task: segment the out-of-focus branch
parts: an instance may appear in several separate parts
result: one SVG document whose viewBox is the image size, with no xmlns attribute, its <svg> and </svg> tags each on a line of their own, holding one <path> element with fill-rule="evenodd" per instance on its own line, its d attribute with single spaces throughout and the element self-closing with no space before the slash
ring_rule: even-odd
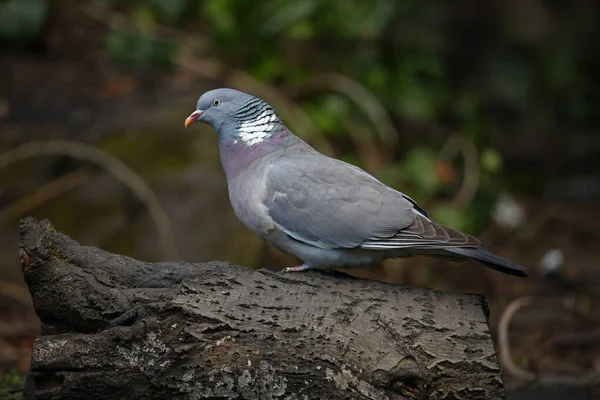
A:
<svg viewBox="0 0 600 400">
<path fill-rule="evenodd" d="M 85 167 L 60 177 L 53 181 L 46 183 L 30 195 L 19 199 L 6 207 L 0 210 L 0 224 L 4 223 L 12 219 L 26 214 L 53 199 L 73 189 L 81 186 L 90 180 L 94 173 Z"/>
<path fill-rule="evenodd" d="M 357 81 L 349 77 L 340 74 L 330 73 L 315 76 L 301 91 L 330 90 L 346 96 L 362 109 L 373 123 L 380 138 L 383 143 L 390 147 L 395 146 L 399 140 L 399 134 L 395 127 L 389 114 L 379 99 L 369 90 Z"/>
<path fill-rule="evenodd" d="M 533 299 L 529 297 L 523 297 L 512 301 L 503 311 L 499 321 L 498 328 L 499 359 L 506 371 L 512 375 L 522 380 L 531 380 L 535 379 L 536 375 L 517 366 L 512 359 L 511 350 L 508 331 L 510 323 L 517 311 L 533 303 Z"/>
<path fill-rule="evenodd" d="M 549 374 L 536 374 L 526 370 L 515 364 L 512 358 L 508 332 L 510 324 L 516 313 L 521 309 L 532 305 L 536 300 L 532 297 L 521 297 L 512 301 L 503 311 L 498 324 L 498 338 L 499 356 L 501 364 L 506 372 L 521 380 L 528 381 L 536 381 L 542 383 L 558 383 L 578 385 L 600 384 L 600 376 L 596 375 L 580 377 L 573 377 Z"/>
<path fill-rule="evenodd" d="M 84 4 L 76 8 L 88 17 L 114 30 L 127 31 L 133 31 L 137 25 L 133 19 L 126 14 L 117 12 L 111 9 L 110 5 L 106 4 L 102 5 L 95 4 L 95 5 Z M 193 45 L 196 50 L 202 50 L 210 47 L 210 40 L 202 35 L 196 35 L 190 36 L 177 29 L 156 23 L 153 23 L 152 29 L 144 32 L 145 35 L 153 40 L 160 41 L 166 41 L 165 37 L 176 37 L 181 45 L 186 46 Z"/>
<path fill-rule="evenodd" d="M 383 154 L 383 149 L 370 138 L 370 129 L 355 118 L 349 118 L 341 121 L 342 125 L 349 135 L 353 143 L 361 163 L 365 170 L 372 172 L 380 170 L 388 160 L 386 154 Z"/>
<path fill-rule="evenodd" d="M 134 171 L 121 161 L 112 155 L 99 149 L 83 143 L 65 140 L 49 140 L 28 143 L 0 154 L 0 169 L 3 169 L 17 162 L 32 158 L 43 156 L 65 156 L 91 163 L 99 166 L 115 177 L 133 192 L 145 206 L 156 226 L 165 255 L 174 260 L 177 256 L 177 251 L 173 233 L 168 215 L 157 197 L 147 184 Z"/>
<path fill-rule="evenodd" d="M 471 203 L 477 191 L 479 184 L 480 172 L 479 157 L 479 153 L 475 145 L 461 134 L 452 134 L 447 139 L 439 153 L 439 157 L 444 160 L 451 160 L 460 154 L 464 161 L 464 176 L 463 181 L 453 201 L 454 205 L 462 210 L 466 210 Z"/>
</svg>

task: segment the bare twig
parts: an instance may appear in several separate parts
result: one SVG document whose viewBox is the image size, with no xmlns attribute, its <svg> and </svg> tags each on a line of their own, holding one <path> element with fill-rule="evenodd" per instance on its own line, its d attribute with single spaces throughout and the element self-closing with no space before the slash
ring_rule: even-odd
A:
<svg viewBox="0 0 600 400">
<path fill-rule="evenodd" d="M 65 140 L 50 140 L 31 142 L 0 154 L 0 170 L 20 161 L 41 156 L 66 156 L 95 164 L 101 167 L 111 174 L 131 190 L 144 204 L 156 226 L 165 255 L 171 259 L 175 259 L 177 255 L 176 246 L 170 222 L 167 214 L 159 200 L 146 183 L 130 168 L 116 157 L 99 149 L 83 143 Z"/>
<path fill-rule="evenodd" d="M 117 12 L 111 9 L 110 5 L 81 5 L 77 9 L 87 16 L 111 29 L 133 33 L 137 33 L 137 25 L 131 17 L 124 13 Z M 188 40 L 192 43 L 196 49 L 202 49 L 209 48 L 211 41 L 206 37 L 199 35 L 195 35 L 192 37 L 186 35 L 180 30 L 156 23 L 152 23 L 152 29 L 144 31 L 145 35 L 153 40 L 166 42 L 168 37 L 176 37 L 181 45 L 188 46 Z"/>
<path fill-rule="evenodd" d="M 509 326 L 510 323 L 517 311 L 533 303 L 533 299 L 529 297 L 522 297 L 512 301 L 503 311 L 498 324 L 498 335 L 499 355 L 500 361 L 505 368 L 505 371 L 518 378 L 524 380 L 534 380 L 536 375 L 517 366 L 514 362 L 512 358 L 508 332 Z"/>
<path fill-rule="evenodd" d="M 387 161 L 387 155 L 383 153 L 382 149 L 371 139 L 369 137 L 370 130 L 367 126 L 353 118 L 349 118 L 341 121 L 344 128 L 348 133 L 354 145 L 365 170 L 372 172 L 380 170 Z"/>
<path fill-rule="evenodd" d="M 536 381 L 542 383 L 559 383 L 577 385 L 583 385 L 596 384 L 600 383 L 600 376 L 595 375 L 591 375 L 580 377 L 573 377 L 548 374 L 536 374 L 530 371 L 523 369 L 514 363 L 512 358 L 508 332 L 510 323 L 518 311 L 523 308 L 534 304 L 534 297 L 522 297 L 514 300 L 504 309 L 498 324 L 498 342 L 500 362 L 508 373 L 519 379 L 527 381 Z"/>
<path fill-rule="evenodd" d="M 346 96 L 362 109 L 373 123 L 382 142 L 388 146 L 393 147 L 398 143 L 400 135 L 396 129 L 389 114 L 378 98 L 369 90 L 357 81 L 349 77 L 339 74 L 329 73 L 318 75 L 313 78 L 307 85 L 309 89 L 317 89 L 321 90 L 326 89 L 337 92 Z"/>
<path fill-rule="evenodd" d="M 94 174 L 86 168 L 83 168 L 60 177 L 57 179 L 42 186 L 31 195 L 21 198 L 8 206 L 0 210 L 0 224 L 4 223 L 12 219 L 23 215 L 57 197 L 87 182 Z"/>
<path fill-rule="evenodd" d="M 446 160 L 454 159 L 459 153 L 462 157 L 464 162 L 464 178 L 460 188 L 454 198 L 453 203 L 462 210 L 466 210 L 471 203 L 477 191 L 479 184 L 480 173 L 479 156 L 479 152 L 472 142 L 460 134 L 452 134 L 446 141 L 439 153 L 440 158 Z"/>
</svg>

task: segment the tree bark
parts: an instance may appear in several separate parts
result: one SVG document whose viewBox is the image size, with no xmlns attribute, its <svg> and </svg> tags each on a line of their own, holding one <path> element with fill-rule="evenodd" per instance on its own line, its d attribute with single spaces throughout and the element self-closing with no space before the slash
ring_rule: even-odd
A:
<svg viewBox="0 0 600 400">
<path fill-rule="evenodd" d="M 50 222 L 24 218 L 21 223 L 21 263 L 42 327 L 42 334 L 34 343 L 32 364 L 25 390 L 25 398 L 46 399 L 333 399 L 504 399 L 504 388 L 488 326 L 486 300 L 480 295 L 447 293 L 354 278 L 342 273 L 309 272 L 284 274 L 263 269 L 256 271 L 219 261 L 197 264 L 185 262 L 148 263 L 83 245 L 54 230 Z"/>
</svg>

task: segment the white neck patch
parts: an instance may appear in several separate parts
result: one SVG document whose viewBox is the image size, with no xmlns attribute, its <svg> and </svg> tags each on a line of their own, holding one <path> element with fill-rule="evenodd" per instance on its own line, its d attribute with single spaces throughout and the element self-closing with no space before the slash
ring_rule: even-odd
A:
<svg viewBox="0 0 600 400">
<path fill-rule="evenodd" d="M 248 121 L 243 121 L 238 131 L 238 137 L 249 146 L 260 143 L 270 135 L 275 126 L 273 123 L 278 117 L 271 111 L 266 110 L 256 118 Z"/>
</svg>

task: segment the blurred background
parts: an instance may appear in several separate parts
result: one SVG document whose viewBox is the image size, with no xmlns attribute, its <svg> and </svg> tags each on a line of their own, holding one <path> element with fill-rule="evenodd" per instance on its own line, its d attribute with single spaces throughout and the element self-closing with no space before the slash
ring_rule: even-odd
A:
<svg viewBox="0 0 600 400">
<path fill-rule="evenodd" d="M 280 269 L 297 261 L 254 238 L 233 216 L 219 159 L 215 133 L 201 123 L 184 130 L 183 123 L 204 91 L 226 86 L 255 94 L 272 104 L 290 128 L 320 151 L 360 166 L 387 184 L 410 195 L 439 222 L 479 236 L 488 248 L 529 268 L 529 279 L 506 276 L 472 263 L 456 264 L 423 257 L 389 262 L 350 272 L 358 276 L 437 289 L 486 294 L 490 309 L 490 326 L 499 354 L 510 399 L 591 398 L 600 373 L 600 37 L 600 3 L 590 0 L 421 1 L 413 0 L 282 0 L 264 1 L 206 0 L 96 1 L 0 0 L 0 376 L 0 393 L 18 385 L 28 366 L 31 343 L 40 329 L 18 263 L 18 220 L 25 215 L 50 219 L 58 229 L 84 244 L 145 260 L 228 261 L 254 268 Z"/>
</svg>

